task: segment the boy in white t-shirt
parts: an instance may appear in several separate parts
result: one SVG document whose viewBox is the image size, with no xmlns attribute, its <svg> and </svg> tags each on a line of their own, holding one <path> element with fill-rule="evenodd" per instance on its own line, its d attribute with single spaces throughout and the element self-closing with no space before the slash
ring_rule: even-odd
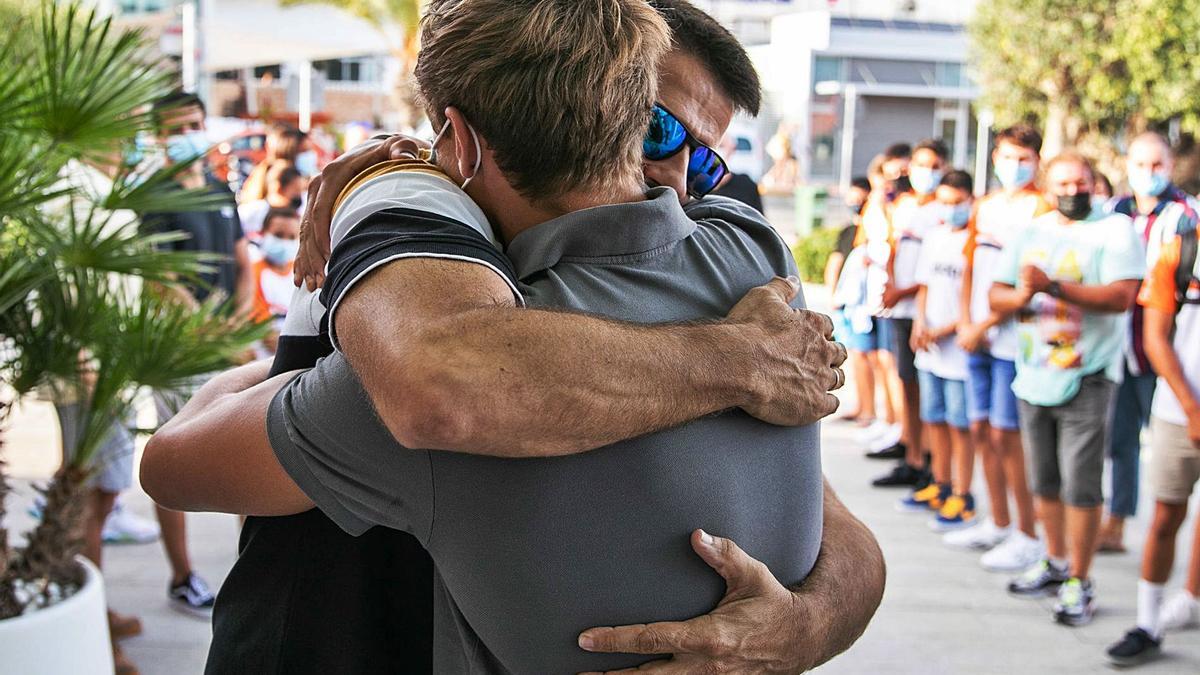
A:
<svg viewBox="0 0 1200 675">
<path fill-rule="evenodd" d="M 915 268 L 916 298 L 911 342 L 921 389 L 920 406 L 923 434 L 929 441 L 934 482 L 901 501 L 902 509 L 918 511 L 938 510 L 929 526 L 936 531 L 946 531 L 970 524 L 974 519 L 974 501 L 970 491 L 973 461 L 967 430 L 966 390 L 967 368 L 966 354 L 956 342 L 956 329 L 961 313 L 961 292 L 966 261 L 967 226 L 971 215 L 973 182 L 970 175 L 962 171 L 951 171 L 944 176 L 936 189 L 934 207 L 938 212 L 938 224 L 925 233 Z"/>
</svg>

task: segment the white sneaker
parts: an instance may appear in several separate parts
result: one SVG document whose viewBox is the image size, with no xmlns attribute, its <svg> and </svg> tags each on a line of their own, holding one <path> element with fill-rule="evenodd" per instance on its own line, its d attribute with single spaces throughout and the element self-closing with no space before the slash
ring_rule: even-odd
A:
<svg viewBox="0 0 1200 675">
<path fill-rule="evenodd" d="M 996 572 L 1017 572 L 1027 569 L 1042 559 L 1045 554 L 1043 544 L 1038 540 L 1030 537 L 1018 530 L 1014 530 L 1005 540 L 983 555 L 980 562 L 985 569 Z"/>
<path fill-rule="evenodd" d="M 1175 593 L 1163 603 L 1160 612 L 1160 624 L 1163 631 L 1175 631 L 1200 626 L 1200 600 L 1181 590 Z"/>
<path fill-rule="evenodd" d="M 879 452 L 892 447 L 899 443 L 903 434 L 902 425 L 898 424 L 886 425 L 884 431 L 879 435 L 869 441 L 867 444 L 869 452 Z"/>
<path fill-rule="evenodd" d="M 864 445 L 869 445 L 877 438 L 885 434 L 891 426 L 882 420 L 877 418 L 867 426 L 857 431 L 855 435 L 857 441 Z"/>
<path fill-rule="evenodd" d="M 102 532 L 102 539 L 104 543 L 117 544 L 143 544 L 155 542 L 160 537 L 160 528 L 156 522 L 140 517 L 123 507 L 118 501 L 106 519 Z"/>
<path fill-rule="evenodd" d="M 997 527 L 992 519 L 988 518 L 971 527 L 961 530 L 947 533 L 943 537 L 943 543 L 953 548 L 976 550 L 990 550 L 1008 538 L 1012 530 L 1011 526 L 1003 528 Z"/>
</svg>

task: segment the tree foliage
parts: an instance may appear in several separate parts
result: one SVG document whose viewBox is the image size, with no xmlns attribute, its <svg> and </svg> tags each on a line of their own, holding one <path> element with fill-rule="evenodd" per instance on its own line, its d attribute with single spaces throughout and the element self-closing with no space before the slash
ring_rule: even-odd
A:
<svg viewBox="0 0 1200 675">
<path fill-rule="evenodd" d="M 73 557 L 80 548 L 79 530 L 83 487 L 113 421 L 127 418 L 140 387 L 179 388 L 192 377 L 224 367 L 263 331 L 249 324 L 234 328 L 215 300 L 197 310 L 142 289 L 144 280 L 168 285 L 194 279 L 216 259 L 213 255 L 163 252 L 159 246 L 182 235 L 144 232 L 134 213 L 217 208 L 211 194 L 179 188 L 174 176 L 187 166 L 153 169 L 125 165 L 124 156 L 138 134 L 155 131 L 151 105 L 174 88 L 170 75 L 157 70 L 139 31 L 117 31 L 109 20 L 79 7 L 46 0 L 38 4 L 0 0 L 0 14 L 8 29 L 0 37 L 0 205 L 0 374 L 6 395 L 49 389 L 57 400 L 77 402 L 81 413 L 81 438 L 69 460 L 44 492 L 47 500 L 43 518 L 22 549 L 8 550 L 6 533 L 0 522 L 0 620 L 44 600 L 55 584 L 65 590 L 79 579 Z M 43 598 L 19 597 L 16 587 L 34 588 Z M 12 401 L 0 401 L 0 413 L 10 409 Z M 0 501 L 8 485 L 0 474 Z"/>
<path fill-rule="evenodd" d="M 1196 131 L 1200 123 L 1200 11 L 1195 0 L 991 0 L 978 4 L 976 15 L 969 29 L 972 41 L 972 59 L 983 94 L 981 104 L 994 113 L 1000 125 L 1025 120 L 1044 125 L 1050 153 L 1063 145 L 1102 141 L 1179 119 L 1185 131 Z"/>
</svg>

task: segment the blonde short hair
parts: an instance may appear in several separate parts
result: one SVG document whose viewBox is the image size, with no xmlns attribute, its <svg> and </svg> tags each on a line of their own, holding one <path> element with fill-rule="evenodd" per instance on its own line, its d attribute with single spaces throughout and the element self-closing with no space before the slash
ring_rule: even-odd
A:
<svg viewBox="0 0 1200 675">
<path fill-rule="evenodd" d="M 641 179 L 642 141 L 649 124 L 649 111 L 657 95 L 658 63 L 670 48 L 670 33 L 662 17 L 643 0 L 433 0 L 421 24 L 421 45 L 415 75 L 431 119 L 440 127 L 446 106 L 456 106 L 490 145 L 499 168 L 520 193 L 535 202 L 551 202 L 564 194 L 581 189 L 603 191 Z"/>
</svg>

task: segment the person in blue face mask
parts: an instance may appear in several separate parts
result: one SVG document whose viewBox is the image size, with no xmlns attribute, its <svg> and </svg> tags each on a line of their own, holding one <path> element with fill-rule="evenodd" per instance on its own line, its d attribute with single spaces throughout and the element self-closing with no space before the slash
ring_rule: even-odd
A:
<svg viewBox="0 0 1200 675">
<path fill-rule="evenodd" d="M 278 336 L 295 288 L 292 278 L 293 266 L 299 247 L 300 216 L 296 210 L 285 208 L 271 208 L 265 216 L 258 246 L 262 259 L 255 263 L 252 273 L 255 284 L 255 295 L 251 319 L 259 323 L 272 322 L 273 330 L 263 341 L 259 356 L 265 357 L 275 353 L 278 342 Z"/>
<path fill-rule="evenodd" d="M 1125 519 L 1135 515 L 1138 496 L 1140 444 L 1140 432 L 1148 423 L 1157 377 L 1144 350 L 1142 336 L 1142 308 L 1136 305 L 1130 315 L 1124 356 L 1125 373 L 1117 393 L 1117 408 L 1121 414 L 1114 415 L 1108 452 L 1112 460 L 1112 487 L 1107 516 L 1100 535 L 1099 550 L 1103 552 L 1124 552 L 1123 527 Z M 1132 193 L 1115 200 L 1110 205 L 1111 209 L 1130 217 L 1146 249 L 1146 270 L 1153 268 L 1164 243 L 1173 239 L 1175 235 L 1195 228 L 1200 207 L 1195 200 L 1172 183 L 1173 160 L 1169 143 L 1157 133 L 1147 132 L 1138 136 L 1130 143 L 1126 158 L 1127 180 Z"/>
</svg>

